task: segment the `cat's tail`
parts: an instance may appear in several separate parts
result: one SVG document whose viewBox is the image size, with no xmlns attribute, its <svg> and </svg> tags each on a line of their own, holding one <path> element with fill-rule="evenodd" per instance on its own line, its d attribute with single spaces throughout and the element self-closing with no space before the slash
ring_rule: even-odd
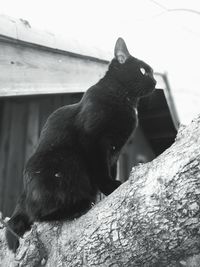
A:
<svg viewBox="0 0 200 267">
<path fill-rule="evenodd" d="M 24 200 L 23 196 L 22 196 L 15 209 L 14 213 L 10 219 L 7 223 L 6 230 L 6 237 L 9 249 L 11 249 L 15 253 L 19 245 L 19 238 L 23 236 L 25 232 L 29 230 L 31 227 L 32 223 L 30 220 L 28 215 L 26 214 L 25 209 L 23 209 L 22 201 Z"/>
</svg>

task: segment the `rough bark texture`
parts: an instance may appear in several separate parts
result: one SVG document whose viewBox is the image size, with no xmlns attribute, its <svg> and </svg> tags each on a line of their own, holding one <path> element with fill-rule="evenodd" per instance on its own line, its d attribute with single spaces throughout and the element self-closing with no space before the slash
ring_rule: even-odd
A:
<svg viewBox="0 0 200 267">
<path fill-rule="evenodd" d="M 1 266 L 74 266 L 96 266 L 100 267 L 113 266 L 146 266 L 170 267 L 183 266 L 200 266 L 200 218 L 199 214 L 200 202 L 200 116 L 187 127 L 181 127 L 175 142 L 172 146 L 156 159 L 149 163 L 140 165 L 132 169 L 130 179 L 108 197 L 96 205 L 86 214 L 77 220 L 51 223 L 35 223 L 30 232 L 25 235 L 24 239 L 20 240 L 20 246 L 15 256 L 7 249 L 4 236 L 5 230 L 1 225 L 0 234 L 0 258 Z"/>
</svg>

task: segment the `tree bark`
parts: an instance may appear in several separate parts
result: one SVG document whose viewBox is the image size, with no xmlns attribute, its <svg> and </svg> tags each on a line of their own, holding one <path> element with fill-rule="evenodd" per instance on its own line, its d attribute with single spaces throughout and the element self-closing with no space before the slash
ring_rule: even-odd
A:
<svg viewBox="0 0 200 267">
<path fill-rule="evenodd" d="M 48 223 L 35 223 L 30 231 L 20 241 L 20 247 L 15 255 L 8 250 L 5 239 L 5 228 L 0 225 L 0 258 L 1 266 L 76 266 L 93 266 L 104 267 L 131 266 L 157 267 L 200 266 L 200 221 L 199 217 L 200 197 L 200 116 L 187 127 L 181 126 L 174 144 L 161 155 L 151 162 L 133 167 L 129 180 L 122 185 L 114 192 L 93 207 L 89 212 L 78 219 L 71 221 Z"/>
</svg>

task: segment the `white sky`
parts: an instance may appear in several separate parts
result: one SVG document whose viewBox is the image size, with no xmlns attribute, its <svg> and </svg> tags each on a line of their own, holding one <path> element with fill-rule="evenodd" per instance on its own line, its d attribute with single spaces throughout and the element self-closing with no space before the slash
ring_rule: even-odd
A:
<svg viewBox="0 0 200 267">
<path fill-rule="evenodd" d="M 167 71 L 180 118 L 182 123 L 187 123 L 200 112 L 200 80 L 199 76 L 200 50 L 200 14 L 182 11 L 168 11 L 164 9 L 187 8 L 196 10 L 200 12 L 200 0 L 156 0 L 159 5 L 153 0 L 57 0 L 0 0 L 0 14 L 4 14 L 16 18 L 22 18 L 28 20 L 32 26 L 43 30 L 47 30 L 68 39 L 71 38 L 89 46 L 96 46 L 103 50 L 112 52 L 116 39 L 120 36 L 124 38 L 132 55 L 141 59 L 152 65 L 155 71 L 161 72 Z"/>
</svg>

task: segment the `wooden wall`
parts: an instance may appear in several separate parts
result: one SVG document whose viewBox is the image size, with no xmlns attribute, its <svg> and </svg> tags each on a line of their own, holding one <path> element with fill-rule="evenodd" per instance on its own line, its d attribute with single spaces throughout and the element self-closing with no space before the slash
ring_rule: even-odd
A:
<svg viewBox="0 0 200 267">
<path fill-rule="evenodd" d="M 49 95 L 41 96 L 4 98 L 0 98 L 0 211 L 2 211 L 4 216 L 10 216 L 12 212 L 18 197 L 22 189 L 23 178 L 22 176 L 24 164 L 33 152 L 37 143 L 41 129 L 50 113 L 59 107 L 66 104 L 78 102 L 82 95 L 81 93 L 73 94 Z"/>
</svg>

